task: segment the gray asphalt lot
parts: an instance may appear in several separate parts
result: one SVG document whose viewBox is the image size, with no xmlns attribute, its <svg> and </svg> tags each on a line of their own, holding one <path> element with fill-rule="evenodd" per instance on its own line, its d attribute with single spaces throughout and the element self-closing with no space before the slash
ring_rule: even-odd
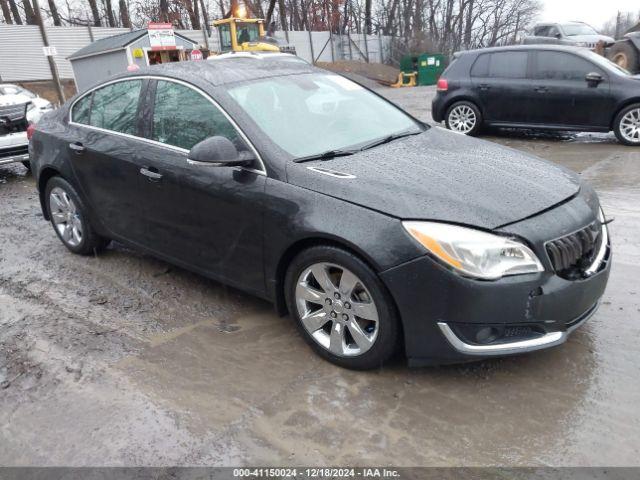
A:
<svg viewBox="0 0 640 480">
<path fill-rule="evenodd" d="M 352 372 L 335 367 L 319 359 L 298 336 L 290 318 L 277 317 L 268 303 L 115 244 L 99 257 L 79 257 L 68 253 L 42 218 L 33 180 L 20 165 L 0 167 L 0 465 L 351 465 L 384 464 L 394 465 L 629 466 L 640 464 L 640 307 L 638 273 L 640 262 L 640 149 L 620 146 L 611 135 L 544 135 L 504 132 L 485 139 L 534 153 L 575 170 L 595 186 L 613 223 L 614 265 L 600 311 L 562 346 L 528 355 L 449 367 L 409 369 L 401 361 L 374 372 Z M 426 121 L 433 87 L 379 90 Z"/>
</svg>

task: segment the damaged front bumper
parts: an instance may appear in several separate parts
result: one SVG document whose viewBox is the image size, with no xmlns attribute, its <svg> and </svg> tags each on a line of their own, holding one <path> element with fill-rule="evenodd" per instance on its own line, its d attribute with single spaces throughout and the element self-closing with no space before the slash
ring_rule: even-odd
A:
<svg viewBox="0 0 640 480">
<path fill-rule="evenodd" d="M 3 165 L 18 162 L 24 162 L 29 161 L 29 156 L 28 147 L 29 143 L 26 132 L 17 132 L 1 135 L 0 136 L 0 165 Z"/>
<path fill-rule="evenodd" d="M 385 271 L 380 275 L 394 299 L 401 317 L 404 333 L 406 354 L 411 365 L 424 365 L 456 363 L 488 357 L 517 354 L 551 347 L 564 343 L 570 334 L 595 313 L 606 287 L 611 267 L 612 255 L 607 225 L 602 225 L 602 241 L 592 264 L 585 268 L 582 276 L 569 276 L 556 273 L 546 248 L 548 241 L 576 232 L 595 221 L 595 212 L 600 210 L 596 195 L 585 187 L 577 196 L 562 205 L 531 218 L 500 228 L 500 232 L 527 240 L 545 268 L 544 272 L 504 277 L 495 281 L 483 281 L 462 276 L 427 255 Z"/>
</svg>

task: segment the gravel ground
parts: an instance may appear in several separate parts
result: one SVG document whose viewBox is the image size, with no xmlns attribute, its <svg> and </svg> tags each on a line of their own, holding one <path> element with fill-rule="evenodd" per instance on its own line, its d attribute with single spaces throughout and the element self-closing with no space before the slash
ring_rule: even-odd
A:
<svg viewBox="0 0 640 480">
<path fill-rule="evenodd" d="M 398 362 L 379 371 L 360 373 L 338 369 L 317 358 L 297 335 L 290 319 L 277 317 L 266 302 L 114 244 L 100 257 L 77 257 L 66 251 L 41 216 L 33 180 L 20 165 L 0 167 L 0 465 L 124 465 L 343 464 L 544 466 L 549 465 L 637 466 L 640 453 L 640 376 L 638 270 L 640 263 L 640 150 L 617 145 L 611 135 L 560 136 L 504 133 L 486 139 L 528 151 L 574 169 L 595 185 L 609 215 L 617 218 L 611 227 L 616 255 L 610 281 L 601 310 L 562 347 L 523 356 L 449 367 L 410 369 Z M 433 87 L 379 91 L 427 121 Z"/>
</svg>

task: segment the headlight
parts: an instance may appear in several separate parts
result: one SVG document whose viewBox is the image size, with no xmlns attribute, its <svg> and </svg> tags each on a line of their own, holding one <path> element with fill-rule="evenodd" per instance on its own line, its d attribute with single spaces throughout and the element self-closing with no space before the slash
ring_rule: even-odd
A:
<svg viewBox="0 0 640 480">
<path fill-rule="evenodd" d="M 402 224 L 408 233 L 438 259 L 458 271 L 472 277 L 487 280 L 495 280 L 504 276 L 540 272 L 545 269 L 530 248 L 520 242 L 504 237 L 469 228 L 440 223 L 409 221 Z"/>
</svg>

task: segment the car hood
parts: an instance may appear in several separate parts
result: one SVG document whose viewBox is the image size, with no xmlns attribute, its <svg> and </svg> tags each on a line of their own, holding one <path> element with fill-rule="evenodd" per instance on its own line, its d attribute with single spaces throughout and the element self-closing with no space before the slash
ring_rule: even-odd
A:
<svg viewBox="0 0 640 480">
<path fill-rule="evenodd" d="M 576 35 L 572 36 L 567 36 L 566 38 L 572 41 L 580 43 L 596 43 L 602 40 L 603 42 L 611 43 L 615 41 L 613 38 L 603 35 Z"/>
<path fill-rule="evenodd" d="M 566 169 L 522 152 L 448 131 L 434 126 L 422 134 L 403 139 L 346 157 L 300 163 L 290 162 L 287 166 L 288 183 L 345 200 L 399 218 L 444 221 L 492 229 L 532 216 L 573 196 L 579 191 L 580 181 L 577 175 Z"/>
<path fill-rule="evenodd" d="M 13 95 L 0 95 L 0 106 L 9 106 L 22 104 L 27 103 L 32 100 L 26 96 L 18 94 Z"/>
</svg>

